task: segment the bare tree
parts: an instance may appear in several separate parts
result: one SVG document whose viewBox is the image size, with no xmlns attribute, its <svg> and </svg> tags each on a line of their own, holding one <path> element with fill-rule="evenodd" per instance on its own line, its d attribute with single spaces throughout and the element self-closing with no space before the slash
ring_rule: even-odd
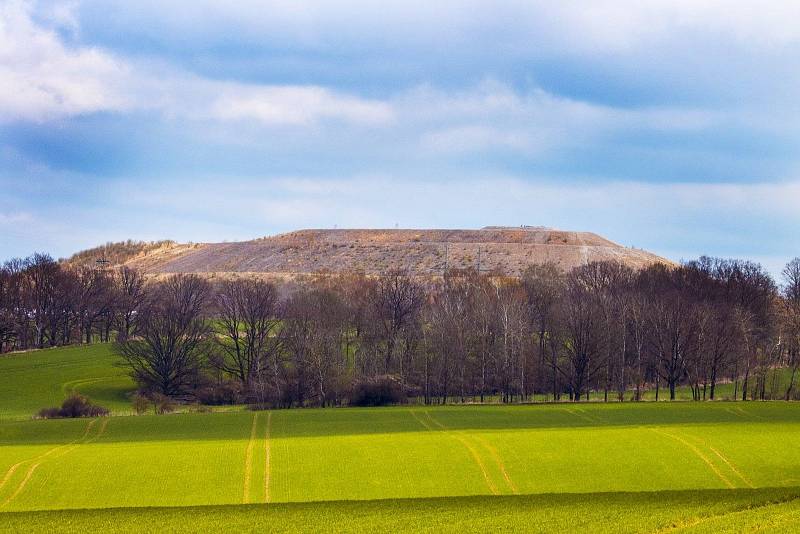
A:
<svg viewBox="0 0 800 534">
<path fill-rule="evenodd" d="M 287 306 L 286 324 L 282 332 L 285 346 L 294 366 L 304 370 L 310 387 L 310 395 L 318 406 L 338 403 L 343 393 L 343 381 L 347 372 L 346 332 L 349 328 L 347 321 L 348 312 L 346 307 L 337 293 L 327 288 L 317 287 L 302 290 L 293 295 Z"/>
<path fill-rule="evenodd" d="M 78 317 L 82 337 L 87 344 L 91 343 L 95 324 L 101 317 L 110 312 L 113 304 L 112 281 L 109 275 L 106 271 L 92 267 L 80 267 L 75 271 L 76 289 L 74 308 Z"/>
<path fill-rule="evenodd" d="M 795 258 L 786 265 L 783 271 L 783 305 L 786 342 L 788 358 L 788 364 L 791 370 L 790 381 L 784 396 L 786 400 L 790 400 L 795 384 L 797 371 L 800 366 L 800 258 Z"/>
<path fill-rule="evenodd" d="M 526 270 L 522 279 L 523 286 L 527 294 L 529 312 L 537 341 L 539 361 L 539 368 L 543 373 L 545 366 L 545 360 L 549 361 L 551 385 L 551 390 L 554 402 L 558 397 L 558 370 L 557 351 L 553 342 L 556 335 L 557 308 L 562 296 L 564 288 L 564 276 L 555 264 L 546 263 L 541 265 L 535 265 Z"/>
<path fill-rule="evenodd" d="M 14 310 L 14 288 L 16 281 L 11 270 L 4 265 L 0 269 L 0 354 L 12 346 L 18 335 L 18 327 Z"/>
<path fill-rule="evenodd" d="M 698 331 L 697 310 L 691 294 L 687 290 L 684 270 L 679 268 L 675 269 L 659 265 L 648 270 L 647 276 L 651 278 L 653 293 L 651 297 L 648 313 L 649 345 L 656 363 L 656 370 L 667 383 L 671 400 L 675 399 L 676 386 L 688 373 L 687 367 L 697 348 L 697 337 Z"/>
<path fill-rule="evenodd" d="M 607 334 L 604 329 L 605 321 L 603 312 L 592 292 L 591 275 L 591 268 L 578 268 L 569 273 L 560 309 L 561 341 L 565 358 L 559 365 L 559 371 L 570 386 L 570 396 L 572 401 L 580 401 L 582 392 L 586 389 L 586 395 L 588 399 L 591 380 L 603 366 L 606 353 Z"/>
<path fill-rule="evenodd" d="M 278 329 L 280 322 L 278 314 L 278 295 L 274 285 L 260 280 L 244 279 L 223 282 L 216 295 L 216 304 L 217 318 L 222 330 L 222 335 L 216 338 L 218 350 L 217 357 L 212 359 L 213 366 L 228 373 L 237 379 L 246 393 L 258 396 L 257 386 L 265 379 L 273 359 L 279 349 Z M 257 402 L 264 402 L 265 398 L 258 398 Z"/>
<path fill-rule="evenodd" d="M 141 271 L 124 266 L 116 272 L 114 279 L 115 291 L 114 306 L 117 318 L 118 340 L 123 341 L 136 332 L 135 324 L 137 315 L 143 302 L 145 294 L 144 287 L 144 277 Z"/>
<path fill-rule="evenodd" d="M 133 377 L 143 389 L 173 397 L 183 397 L 189 395 L 197 384 L 201 367 L 208 354 L 210 327 L 205 313 L 210 293 L 210 286 L 206 281 L 195 275 L 175 275 L 149 288 L 146 302 L 139 313 L 137 336 L 116 344 L 116 350 L 130 368 Z"/>
<path fill-rule="evenodd" d="M 503 395 L 502 402 L 513 402 L 515 393 L 524 398 L 526 388 L 526 355 L 528 347 L 526 341 L 528 337 L 527 297 L 518 282 L 510 280 L 498 280 L 495 284 L 496 311 L 497 315 L 496 358 L 496 372 Z"/>
<path fill-rule="evenodd" d="M 377 328 L 376 337 L 379 352 L 383 355 L 382 369 L 383 373 L 390 373 L 396 369 L 392 366 L 397 362 L 401 377 L 403 374 L 402 361 L 395 361 L 400 356 L 405 356 L 410 343 L 418 332 L 419 313 L 424 301 L 424 296 L 421 285 L 416 282 L 406 273 L 399 271 L 393 271 L 381 277 L 373 288 L 371 296 L 371 318 Z"/>
<path fill-rule="evenodd" d="M 54 299 L 57 289 L 59 270 L 59 266 L 49 255 L 36 253 L 26 261 L 22 282 L 26 301 L 26 308 L 29 312 L 34 332 L 34 345 L 38 348 L 43 348 L 47 337 L 47 329 L 51 322 L 50 318 L 56 313 Z M 50 335 L 51 345 L 56 343 L 55 336 Z"/>
</svg>

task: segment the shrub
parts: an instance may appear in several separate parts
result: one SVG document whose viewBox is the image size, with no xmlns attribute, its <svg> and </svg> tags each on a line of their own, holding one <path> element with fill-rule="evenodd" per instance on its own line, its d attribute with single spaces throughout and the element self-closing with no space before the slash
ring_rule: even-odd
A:
<svg viewBox="0 0 800 534">
<path fill-rule="evenodd" d="M 241 389 L 238 383 L 233 381 L 224 381 L 219 383 L 207 385 L 198 390 L 196 394 L 196 398 L 200 403 L 208 405 L 228 405 L 237 404 L 241 398 Z"/>
<path fill-rule="evenodd" d="M 45 408 L 39 411 L 38 417 L 46 419 L 53 418 L 67 418 L 90 417 L 106 416 L 110 413 L 106 408 L 92 403 L 89 398 L 79 394 L 74 394 L 63 401 L 61 408 Z"/>
<path fill-rule="evenodd" d="M 37 416 L 42 419 L 47 419 L 58 418 L 60 417 L 59 412 L 59 408 L 53 407 L 49 408 L 43 408 L 38 412 Z"/>
<path fill-rule="evenodd" d="M 135 394 L 132 400 L 132 406 L 137 415 L 141 415 L 147 412 L 150 406 L 150 400 L 146 396 L 139 394 Z"/>
<path fill-rule="evenodd" d="M 405 399 L 403 388 L 395 377 L 385 375 L 370 379 L 361 380 L 355 384 L 351 398 L 351 404 L 358 406 L 382 406 L 402 403 Z"/>
<path fill-rule="evenodd" d="M 175 404 L 173 400 L 169 397 L 162 394 L 157 393 L 153 394 L 152 403 L 153 401 L 154 409 L 156 414 L 164 414 L 171 413 L 175 411 Z"/>
</svg>

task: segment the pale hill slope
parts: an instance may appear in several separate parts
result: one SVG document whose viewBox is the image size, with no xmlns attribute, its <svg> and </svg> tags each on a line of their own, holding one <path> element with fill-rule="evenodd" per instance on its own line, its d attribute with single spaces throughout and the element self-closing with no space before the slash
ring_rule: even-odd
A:
<svg viewBox="0 0 800 534">
<path fill-rule="evenodd" d="M 593 233 L 564 231 L 538 227 L 487 227 L 479 230 L 415 230 L 411 229 L 379 230 L 338 229 L 330 230 L 304 230 L 243 242 L 191 244 L 173 244 L 153 249 L 128 260 L 126 264 L 154 275 L 173 273 L 257 273 L 283 276 L 323 272 L 363 272 L 367 274 L 377 274 L 394 269 L 408 270 L 414 275 L 427 276 L 441 274 L 445 268 L 473 268 L 518 276 L 530 265 L 552 262 L 565 270 L 591 261 L 616 260 L 637 269 L 656 262 L 672 263 L 646 251 L 621 246 Z"/>
</svg>

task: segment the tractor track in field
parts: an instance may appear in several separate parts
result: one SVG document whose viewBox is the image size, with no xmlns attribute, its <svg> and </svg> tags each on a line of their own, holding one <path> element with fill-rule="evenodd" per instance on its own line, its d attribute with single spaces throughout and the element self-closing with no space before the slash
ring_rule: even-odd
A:
<svg viewBox="0 0 800 534">
<path fill-rule="evenodd" d="M 604 424 L 603 421 L 588 415 L 586 412 L 581 409 L 577 408 L 569 408 L 565 407 L 561 409 L 593 425 L 600 425 Z"/>
<path fill-rule="evenodd" d="M 250 436 L 246 450 L 245 461 L 243 487 L 243 494 L 242 503 L 245 504 L 249 503 L 249 499 L 253 451 L 256 440 L 256 436 L 258 416 L 258 412 L 255 412 L 253 417 Z"/>
<path fill-rule="evenodd" d="M 495 462 L 498 469 L 501 473 L 506 483 L 513 494 L 518 494 L 519 492 L 516 486 L 507 471 L 503 462 L 496 449 L 479 435 L 468 435 L 482 445 L 490 455 Z M 462 436 L 465 434 L 462 432 L 454 431 L 434 418 L 428 411 L 424 411 L 425 415 L 435 424 L 444 430 L 450 432 L 454 432 Z"/>
<path fill-rule="evenodd" d="M 709 446 L 709 449 L 723 461 L 737 476 L 741 480 L 750 488 L 755 488 L 755 485 L 738 470 L 729 460 L 729 459 L 712 446 Z"/>
<path fill-rule="evenodd" d="M 704 462 L 723 483 L 731 489 L 735 488 L 735 486 L 700 449 L 693 444 L 682 437 L 659 429 L 651 428 L 652 431 L 660 435 L 668 437 L 681 443 L 691 450 L 694 454 Z"/>
<path fill-rule="evenodd" d="M 468 441 L 461 436 L 447 430 L 447 428 L 438 423 L 441 431 L 458 441 L 466 448 L 479 468 L 490 491 L 494 495 L 499 495 L 497 488 L 489 475 L 485 465 L 478 452 Z M 426 430 L 434 432 L 438 430 L 432 426 L 417 415 L 413 410 L 409 410 L 411 414 Z M 427 412 L 423 412 L 432 422 L 436 423 Z"/>
<path fill-rule="evenodd" d="M 7 484 L 17 469 L 25 463 L 42 459 L 54 453 L 59 450 L 67 447 L 86 437 L 96 420 L 93 420 L 89 422 L 82 436 L 70 442 L 55 447 L 41 454 L 41 455 L 23 460 L 15 464 L 8 469 L 2 481 L 0 481 L 0 491 Z"/>
<path fill-rule="evenodd" d="M 80 393 L 77 389 L 78 386 L 83 386 L 100 382 L 114 379 L 116 377 L 109 376 L 104 377 L 100 377 L 87 379 L 81 379 L 69 381 L 62 384 L 61 388 L 64 398 L 68 397 L 71 393 Z"/>
<path fill-rule="evenodd" d="M 496 448 L 479 436 L 465 436 L 463 432 L 451 429 L 436 419 L 428 411 L 423 411 L 424 416 L 430 421 L 430 424 L 420 417 L 412 410 L 410 410 L 411 415 L 425 428 L 430 431 L 441 431 L 452 437 L 464 445 L 480 469 L 483 476 L 490 491 L 495 495 L 499 495 L 500 492 L 489 474 L 488 470 L 480 453 L 476 448 L 474 444 L 470 442 L 469 438 L 474 439 L 478 444 L 486 450 L 496 465 L 506 484 L 513 494 L 519 494 L 519 491 L 508 473 L 506 468 Z"/>
<path fill-rule="evenodd" d="M 270 466 L 271 456 L 271 445 L 270 441 L 271 437 L 272 412 L 270 411 L 267 416 L 267 424 L 265 436 L 265 483 L 264 481 L 265 489 L 265 502 L 269 503 L 271 499 L 270 494 L 271 464 Z"/>
<path fill-rule="evenodd" d="M 755 419 L 767 421 L 768 419 L 758 414 L 754 414 L 750 412 L 746 411 L 741 407 L 737 406 L 735 409 L 746 417 L 750 419 Z"/>
<path fill-rule="evenodd" d="M 744 484 L 751 488 L 755 488 L 751 481 L 740 472 L 730 460 L 715 448 L 707 443 L 703 438 L 686 432 L 685 435 L 692 438 L 714 453 Z"/>
<path fill-rule="evenodd" d="M 286 502 L 290 502 L 291 486 L 291 477 L 289 476 L 291 465 L 291 458 L 290 453 L 289 440 L 283 439 L 283 445 L 284 455 L 286 459 L 286 480 L 285 484 L 286 488 L 285 495 L 286 493 Z M 286 429 L 288 423 L 284 421 L 284 430 L 288 432 Z"/>
<path fill-rule="evenodd" d="M 773 523 L 769 525 L 761 525 L 753 531 L 756 532 L 760 532 L 765 530 L 769 528 L 773 528 L 778 526 L 782 526 L 788 524 L 791 520 L 797 516 L 800 516 L 800 510 L 794 510 L 781 514 L 772 516 L 771 521 L 772 519 Z M 773 522 L 777 520 L 779 522 Z"/>
<path fill-rule="evenodd" d="M 664 534 L 670 532 L 681 532 L 715 520 L 719 520 L 739 514 L 759 510 L 795 503 L 800 497 L 796 496 L 785 500 L 777 502 L 771 501 L 748 507 L 744 509 L 735 509 L 705 516 L 692 518 L 686 521 L 659 528 L 651 532 L 651 534 Z M 791 510 L 791 511 L 771 517 L 772 520 L 779 520 L 779 522 L 760 526 L 751 532 L 757 532 L 787 523 L 787 518 L 800 514 L 800 510 Z"/>
<path fill-rule="evenodd" d="M 516 495 L 520 494 L 519 490 L 511 478 L 506 469 L 505 465 L 496 448 L 480 436 L 474 435 L 473 437 L 487 450 L 492 457 L 501 473 L 506 483 L 512 492 L 512 493 Z"/>
<path fill-rule="evenodd" d="M 0 508 L 3 508 L 13 501 L 25 488 L 35 472 L 42 464 L 49 459 L 54 459 L 63 457 L 82 445 L 92 443 L 101 437 L 105 431 L 110 419 L 105 418 L 98 431 L 93 437 L 89 438 L 90 431 L 98 420 L 93 418 L 88 424 L 82 436 L 71 442 L 54 448 L 33 459 L 24 460 L 12 466 L 0 486 L 0 490 L 4 486 L 15 470 L 21 465 L 27 462 L 36 462 L 28 470 L 23 479 L 11 495 L 0 504 Z"/>
<path fill-rule="evenodd" d="M 749 420 L 749 418 L 743 414 L 733 410 L 732 408 L 725 408 L 725 411 L 737 417 L 742 419 Z"/>
</svg>

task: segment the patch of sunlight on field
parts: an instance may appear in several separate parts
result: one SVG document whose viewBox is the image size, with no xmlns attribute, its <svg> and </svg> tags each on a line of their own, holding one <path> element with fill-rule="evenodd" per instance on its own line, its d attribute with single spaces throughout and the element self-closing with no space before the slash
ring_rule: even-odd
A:
<svg viewBox="0 0 800 534">
<path fill-rule="evenodd" d="M 1 511 L 95 507 L 262 503 L 526 494 L 611 492 L 640 492 L 790 486 L 800 486 L 800 452 L 795 443 L 800 431 L 800 406 L 792 404 L 719 404 L 697 405 L 602 405 L 400 407 L 373 409 L 294 410 L 101 418 L 89 420 L 9 421 L 0 424 L 0 478 L 9 477 L 0 494 Z M 24 459 L 27 463 L 8 474 L 11 467 Z"/>
<path fill-rule="evenodd" d="M 56 423 L 80 430 L 79 438 L 65 444 L 52 443 L 23 446 L 2 446 L 15 451 L 17 457 L 30 459 L 27 463 L 11 475 L 8 482 L 0 492 L 0 510 L 49 509 L 119 506 L 141 506 L 242 503 L 245 455 L 249 437 L 245 427 L 250 414 L 193 415 L 105 418 L 64 421 L 29 421 L 18 434 L 34 441 L 43 438 L 36 431 Z M 42 449 L 53 450 L 51 454 L 41 458 Z"/>
<path fill-rule="evenodd" d="M 70 394 L 75 392 L 87 395 L 96 403 L 118 414 L 127 414 L 131 412 L 128 394 L 136 389 L 126 369 L 118 365 L 118 358 L 112 354 L 111 344 L 95 344 L 86 346 L 72 346 L 0 355 L 0 375 L 3 379 L 0 383 L 0 420 L 29 418 L 45 407 L 58 406 Z"/>
</svg>

